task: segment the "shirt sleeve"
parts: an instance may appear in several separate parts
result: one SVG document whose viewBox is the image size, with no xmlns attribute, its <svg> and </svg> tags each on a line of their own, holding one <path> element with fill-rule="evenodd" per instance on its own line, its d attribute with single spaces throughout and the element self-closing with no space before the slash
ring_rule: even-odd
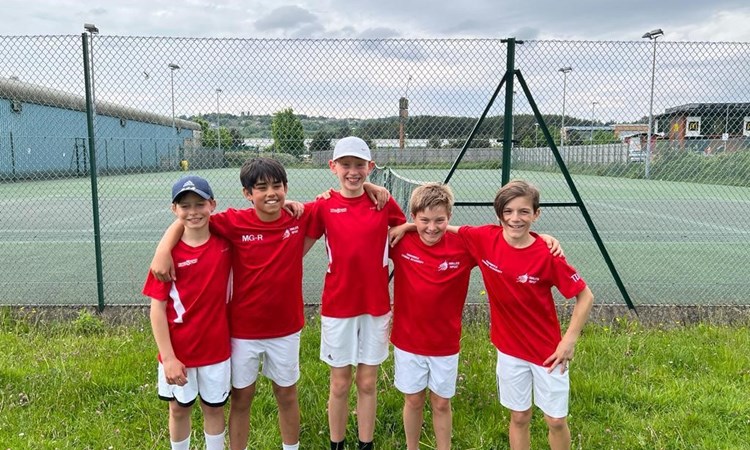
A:
<svg viewBox="0 0 750 450">
<path fill-rule="evenodd" d="M 226 211 L 213 214 L 210 217 L 209 225 L 211 234 L 213 234 L 227 240 L 231 241 L 231 235 L 230 233 L 232 228 L 230 224 L 230 218 L 235 210 L 231 209 L 226 210 Z"/>
<path fill-rule="evenodd" d="M 150 271 L 149 272 L 142 291 L 143 295 L 159 301 L 168 301 L 172 282 L 162 282 L 156 279 Z"/>
<path fill-rule="evenodd" d="M 562 256 L 555 257 L 550 255 L 551 259 L 553 278 L 553 283 L 564 297 L 569 299 L 574 297 L 584 290 L 587 285 L 575 268 L 566 262 L 568 261 Z"/>
<path fill-rule="evenodd" d="M 325 226 L 322 213 L 323 209 L 323 205 L 326 200 L 324 199 L 318 199 L 318 200 L 305 204 L 305 212 L 309 211 L 308 225 L 307 229 L 306 236 L 317 240 L 325 233 Z"/>
<path fill-rule="evenodd" d="M 392 227 L 400 225 L 406 222 L 406 218 L 403 212 L 397 202 L 391 196 L 386 205 L 388 213 L 388 223 L 389 227 Z"/>
</svg>

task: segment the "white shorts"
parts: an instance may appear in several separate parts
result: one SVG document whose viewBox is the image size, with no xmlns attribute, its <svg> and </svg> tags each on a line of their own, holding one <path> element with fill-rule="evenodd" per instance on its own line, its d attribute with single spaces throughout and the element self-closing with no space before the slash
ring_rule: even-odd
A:
<svg viewBox="0 0 750 450">
<path fill-rule="evenodd" d="M 458 354 L 447 356 L 426 356 L 414 354 L 394 347 L 394 359 L 395 369 L 394 384 L 399 391 L 405 394 L 414 394 L 429 388 L 431 392 L 443 398 L 450 399 L 455 395 L 459 358 Z"/>
<path fill-rule="evenodd" d="M 259 371 L 267 378 L 282 387 L 288 387 L 293 385 L 299 380 L 300 374 L 299 365 L 300 331 L 290 335 L 277 338 L 263 339 L 245 339 L 231 338 L 232 357 L 232 387 L 239 389 L 245 388 L 256 382 Z M 262 361 L 262 370 L 260 369 Z"/>
<path fill-rule="evenodd" d="M 531 408 L 532 394 L 532 385 L 534 404 L 538 407 L 548 416 L 555 418 L 568 417 L 569 387 L 569 369 L 561 374 L 558 366 L 552 373 L 547 373 L 548 368 L 543 367 L 518 358 L 513 357 L 498 351 L 496 371 L 499 398 L 502 405 L 514 411 L 525 411 Z"/>
<path fill-rule="evenodd" d="M 204 404 L 214 407 L 220 407 L 227 403 L 230 390 L 230 358 L 222 362 L 206 366 L 187 368 L 187 383 L 183 386 L 168 384 L 165 376 L 163 364 L 158 363 L 158 398 L 169 401 L 175 400 L 182 406 L 191 406 L 199 395 Z"/>
<path fill-rule="evenodd" d="M 342 367 L 361 364 L 372 365 L 379 365 L 388 358 L 388 342 L 391 312 L 381 316 L 374 316 L 366 314 L 350 318 L 343 318 L 321 317 L 321 334 L 320 359 L 333 367 Z"/>
</svg>

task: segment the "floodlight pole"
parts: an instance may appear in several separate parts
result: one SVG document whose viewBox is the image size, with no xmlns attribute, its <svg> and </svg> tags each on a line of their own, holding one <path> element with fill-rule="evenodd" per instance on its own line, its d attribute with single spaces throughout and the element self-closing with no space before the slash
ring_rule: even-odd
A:
<svg viewBox="0 0 750 450">
<path fill-rule="evenodd" d="M 560 146 L 564 148 L 564 131 L 565 115 L 566 97 L 567 77 L 568 73 L 572 72 L 573 70 L 571 66 L 567 66 L 559 69 L 558 68 L 558 72 L 562 72 L 564 76 L 563 94 L 562 115 L 561 119 L 560 136 Z"/>
<path fill-rule="evenodd" d="M 175 111 L 175 107 L 174 84 L 174 71 L 180 69 L 179 65 L 171 63 L 167 66 L 170 70 L 170 74 L 171 96 L 172 118 L 172 126 L 176 131 Z"/>
<path fill-rule="evenodd" d="M 593 146 L 593 134 L 595 123 L 595 115 L 594 110 L 595 112 L 595 106 L 599 104 L 598 103 L 597 101 L 593 101 L 592 104 L 592 112 L 591 116 L 592 120 L 591 121 L 590 138 L 590 142 Z"/>
<path fill-rule="evenodd" d="M 652 152 L 653 117 L 654 88 L 655 84 L 655 72 L 656 50 L 656 41 L 658 37 L 663 36 L 664 32 L 660 29 L 656 29 L 644 34 L 641 38 L 649 38 L 652 42 L 652 62 L 651 79 L 650 94 L 649 117 L 647 140 L 647 149 L 645 161 L 645 173 L 644 175 L 646 179 L 650 179 L 650 163 Z"/>
<path fill-rule="evenodd" d="M 102 312 L 105 306 L 101 236 L 101 232 L 99 212 L 98 191 L 95 138 L 95 127 L 94 123 L 95 117 L 94 77 L 93 68 L 93 52 L 90 39 L 100 31 L 92 24 L 83 24 L 86 32 L 82 33 L 82 42 L 84 69 L 84 78 L 87 112 L 87 126 L 90 176 L 93 226 L 98 306 L 97 311 Z"/>
<path fill-rule="evenodd" d="M 216 107 L 217 113 L 216 121 L 217 125 L 217 140 L 219 153 L 221 153 L 221 144 L 220 127 L 219 110 L 220 112 L 219 103 L 219 97 L 222 92 L 222 89 L 218 88 L 216 88 L 216 101 L 217 109 Z"/>
</svg>

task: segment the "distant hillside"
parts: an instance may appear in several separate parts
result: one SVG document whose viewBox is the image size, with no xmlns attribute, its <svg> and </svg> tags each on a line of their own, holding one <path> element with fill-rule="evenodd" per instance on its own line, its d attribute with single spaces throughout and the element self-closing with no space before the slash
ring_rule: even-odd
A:
<svg viewBox="0 0 750 450">
<path fill-rule="evenodd" d="M 397 116 L 372 119 L 346 119 L 297 115 L 303 126 L 306 138 L 311 138 L 319 131 L 325 132 L 336 138 L 353 134 L 372 139 L 399 139 L 399 124 Z M 415 116 L 408 119 L 405 130 L 410 139 L 462 139 L 467 138 L 479 118 L 471 117 L 427 116 Z M 240 130 L 242 138 L 271 138 L 271 129 L 272 115 L 244 115 L 220 114 L 218 118 L 221 126 Z M 486 118 L 476 137 L 481 138 L 503 138 L 503 116 L 493 116 Z M 516 115 L 514 121 L 518 141 L 524 139 L 526 134 L 534 132 L 535 118 L 530 115 Z M 557 127 L 561 121 L 560 115 L 544 116 L 549 128 L 559 133 Z M 564 123 L 569 126 L 591 125 L 591 121 L 567 116 Z M 206 114 L 201 117 L 213 125 L 217 123 L 217 114 Z M 189 120 L 194 120 L 198 117 L 183 117 Z M 595 123 L 600 126 L 605 123 Z"/>
</svg>

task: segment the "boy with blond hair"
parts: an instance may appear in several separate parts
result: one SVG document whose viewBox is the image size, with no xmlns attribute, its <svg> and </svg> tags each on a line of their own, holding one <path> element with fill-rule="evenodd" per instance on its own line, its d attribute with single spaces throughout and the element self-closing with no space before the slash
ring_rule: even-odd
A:
<svg viewBox="0 0 750 450">
<path fill-rule="evenodd" d="M 501 404 L 512 411 L 509 429 L 510 449 L 530 449 L 530 423 L 532 415 L 532 400 L 542 410 L 547 424 L 549 445 L 553 449 L 569 449 L 571 441 L 567 420 L 569 395 L 569 364 L 574 356 L 575 344 L 589 316 L 594 298 L 592 293 L 575 268 L 569 265 L 564 257 L 551 255 L 541 238 L 529 230 L 540 214 L 539 191 L 532 185 L 522 180 L 514 180 L 502 187 L 495 197 L 494 208 L 501 225 L 463 226 L 456 229 L 479 264 L 490 303 L 491 341 L 497 349 L 496 373 Z M 551 290 L 555 286 L 565 298 L 577 298 L 567 331 L 562 335 Z"/>
<path fill-rule="evenodd" d="M 205 179 L 195 176 L 180 178 L 172 187 L 172 210 L 184 232 L 170 253 L 175 262 L 178 279 L 172 282 L 161 282 L 149 273 L 142 292 L 151 299 L 150 316 L 153 334 L 159 351 L 158 382 L 158 397 L 169 402 L 169 431 L 172 450 L 188 450 L 190 446 L 191 413 L 194 402 L 199 395 L 204 418 L 205 447 L 209 450 L 223 450 L 225 434 L 224 407 L 228 399 L 230 384 L 230 341 L 226 310 L 230 292 L 231 249 L 229 243 L 209 232 L 209 216 L 216 206 L 211 187 Z"/>
<path fill-rule="evenodd" d="M 340 191 L 330 193 L 330 198 L 318 200 L 308 236 L 316 240 L 325 234 L 328 263 L 322 296 L 320 358 L 330 366 L 330 384 L 328 406 L 328 415 L 331 449 L 343 449 L 345 445 L 346 425 L 349 413 L 348 402 L 354 367 L 356 371 L 358 441 L 360 450 L 372 449 L 377 405 L 376 388 L 379 365 L 388 357 L 388 332 L 391 313 L 388 283 L 388 228 L 405 222 L 405 215 L 391 197 L 380 211 L 366 197 L 363 186 L 374 165 L 368 145 L 358 137 L 350 136 L 337 141 L 329 167 L 339 180 Z"/>
<path fill-rule="evenodd" d="M 404 394 L 403 420 L 407 450 L 418 450 L 426 396 L 429 388 L 436 445 L 437 450 L 448 450 L 451 446 L 452 421 L 451 400 L 455 393 L 458 368 L 463 307 L 467 296 L 471 270 L 476 264 L 460 238 L 456 234 L 446 233 L 452 213 L 454 199 L 452 191 L 447 185 L 430 183 L 417 187 L 412 193 L 409 204 L 411 217 L 417 231 L 406 232 L 391 250 L 390 256 L 394 265 L 394 297 L 391 341 L 394 345 L 395 387 Z"/>
</svg>

